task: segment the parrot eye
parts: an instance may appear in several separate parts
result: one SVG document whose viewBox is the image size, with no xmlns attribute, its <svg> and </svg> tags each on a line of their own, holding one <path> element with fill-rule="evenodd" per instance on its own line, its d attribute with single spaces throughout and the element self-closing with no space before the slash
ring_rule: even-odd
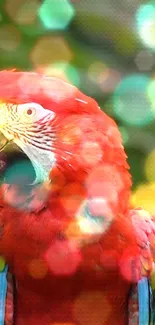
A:
<svg viewBox="0 0 155 325">
<path fill-rule="evenodd" d="M 41 119 L 46 117 L 47 115 L 51 117 L 49 118 L 52 119 L 53 118 L 55 114 L 53 112 L 43 108 L 41 105 L 31 102 L 33 103 L 19 104 L 16 108 L 16 112 L 18 115 L 18 119 L 19 117 L 22 121 L 27 122 L 37 121 Z"/>
<path fill-rule="evenodd" d="M 27 103 L 29 104 L 22 104 L 17 106 L 17 110 L 16 112 L 18 113 L 18 117 L 26 122 L 27 121 L 29 121 L 29 119 L 35 118 L 37 113 L 37 107 L 36 109 L 35 104 Z"/>
<path fill-rule="evenodd" d="M 31 117 L 31 118 L 34 117 L 36 114 L 36 108 L 35 107 L 27 106 L 29 107 L 25 107 L 24 111 L 23 109 L 23 115 L 24 113 L 25 117 L 28 117 L 26 118 Z"/>
<path fill-rule="evenodd" d="M 32 115 L 33 114 L 33 110 L 34 109 L 31 108 L 27 109 L 27 113 L 26 111 L 27 115 Z"/>
</svg>

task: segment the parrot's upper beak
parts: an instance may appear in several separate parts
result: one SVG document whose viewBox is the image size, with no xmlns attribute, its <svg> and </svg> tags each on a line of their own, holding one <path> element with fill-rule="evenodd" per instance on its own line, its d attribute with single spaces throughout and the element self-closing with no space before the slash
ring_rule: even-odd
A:
<svg viewBox="0 0 155 325">
<path fill-rule="evenodd" d="M 9 141 L 0 131 L 0 183 L 11 184 L 16 184 L 25 185 L 32 184 L 34 181 L 36 176 L 35 173 L 34 169 L 30 160 L 29 159 L 21 149 L 12 141 Z"/>
<path fill-rule="evenodd" d="M 3 134 L 4 133 L 0 132 L 0 152 L 4 149 L 8 142 L 9 142 Z"/>
</svg>

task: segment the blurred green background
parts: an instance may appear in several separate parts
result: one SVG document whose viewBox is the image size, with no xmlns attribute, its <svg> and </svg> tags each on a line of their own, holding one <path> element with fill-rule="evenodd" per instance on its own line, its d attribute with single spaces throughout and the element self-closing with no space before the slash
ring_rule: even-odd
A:
<svg viewBox="0 0 155 325">
<path fill-rule="evenodd" d="M 15 68 L 19 69 L 40 71 L 49 75 L 60 76 L 74 84 L 87 94 L 95 98 L 99 103 L 102 109 L 114 118 L 119 126 L 127 153 L 133 179 L 133 203 L 142 205 L 155 214 L 155 1 L 131 0 L 7 0 L 0 0 L 0 69 Z"/>
</svg>

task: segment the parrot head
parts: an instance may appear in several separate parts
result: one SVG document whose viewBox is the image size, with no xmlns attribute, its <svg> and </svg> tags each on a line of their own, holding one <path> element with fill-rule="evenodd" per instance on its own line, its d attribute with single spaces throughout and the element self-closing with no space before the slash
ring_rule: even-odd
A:
<svg viewBox="0 0 155 325">
<path fill-rule="evenodd" d="M 35 182 L 43 182 L 48 178 L 53 166 L 57 164 L 56 156 L 60 150 L 61 158 L 65 160 L 69 157 L 77 154 L 81 155 L 82 151 L 89 151 L 89 148 L 83 149 L 85 141 L 87 147 L 92 146 L 92 152 L 91 156 L 98 154 L 96 159 L 87 163 L 87 159 L 83 159 L 83 164 L 76 160 L 76 164 L 84 169 L 89 170 L 96 165 L 103 162 L 108 163 L 108 156 L 106 153 L 111 151 L 111 162 L 115 165 L 122 165 L 127 171 L 128 167 L 121 139 L 116 123 L 104 113 L 93 99 L 86 96 L 74 87 L 61 80 L 40 75 L 36 73 L 28 72 L 2 71 L 0 74 L 0 121 L 1 143 L 1 153 L 10 144 L 18 151 L 29 159 L 34 169 L 36 176 Z M 117 161 L 112 160 L 118 153 Z M 93 144 L 96 148 L 96 152 L 93 148 Z M 129 186 L 132 182 L 128 182 Z"/>
<path fill-rule="evenodd" d="M 75 128 L 81 114 L 88 118 L 90 113 L 99 112 L 98 106 L 95 104 L 93 110 L 93 105 L 88 105 L 88 98 L 80 93 L 76 88 L 60 80 L 54 78 L 50 78 L 34 73 L 24 73 L 8 71 L 4 71 L 0 73 L 1 82 L 0 105 L 0 111 L 1 117 L 0 121 L 1 143 L 1 152 L 9 151 L 11 163 L 13 158 L 18 160 L 19 155 L 24 160 L 30 161 L 33 167 L 35 175 L 35 183 L 41 183 L 47 180 L 52 169 L 58 162 L 56 159 L 58 149 L 62 160 L 66 161 L 66 157 L 74 154 L 75 146 L 68 146 L 71 150 L 67 152 L 67 145 L 69 145 L 68 132 L 72 133 L 70 138 L 76 138 L 80 132 L 80 127 Z M 18 173 L 14 174 L 13 182 L 18 182 Z M 10 182 L 9 177 L 4 179 Z M 85 101 L 82 99 L 84 97 Z"/>
<path fill-rule="evenodd" d="M 128 209 L 131 183 L 126 156 L 119 131 L 114 121 L 101 110 L 95 100 L 85 95 L 75 87 L 59 79 L 48 77 L 38 73 L 30 72 L 2 71 L 0 75 L 0 174 L 1 184 L 0 215 L 1 223 L 9 225 L 3 235 L 10 239 L 10 245 L 4 239 L 3 250 L 11 250 L 14 244 L 17 250 L 26 250 L 27 244 L 26 240 L 36 241 L 40 246 L 51 239 L 52 233 L 58 229 L 68 229 L 73 222 L 76 214 L 81 216 L 83 207 L 90 197 L 90 209 L 93 215 L 97 215 L 99 221 L 104 213 L 104 210 L 109 211 L 111 215 L 116 216 L 124 213 Z M 17 239 L 20 235 L 25 243 L 19 247 Z M 78 218 L 82 230 L 87 225 Z M 92 229 L 89 223 L 89 229 L 92 234 Z M 69 229 L 68 233 L 73 232 Z"/>
</svg>

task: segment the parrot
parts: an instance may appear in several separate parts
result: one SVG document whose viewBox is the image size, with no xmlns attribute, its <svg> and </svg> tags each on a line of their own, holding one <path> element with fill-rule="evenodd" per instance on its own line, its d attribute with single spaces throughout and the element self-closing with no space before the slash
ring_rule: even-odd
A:
<svg viewBox="0 0 155 325">
<path fill-rule="evenodd" d="M 13 325 L 148 325 L 151 319 L 154 324 L 154 292 L 151 286 L 151 275 L 154 269 L 155 226 L 154 217 L 141 207 L 134 208 L 131 204 L 131 192 L 132 180 L 121 136 L 116 122 L 101 109 L 95 99 L 86 95 L 80 90 L 66 81 L 58 78 L 31 71 L 4 70 L 0 72 L 0 263 L 3 267 L 0 273 L 0 324 Z"/>
</svg>

